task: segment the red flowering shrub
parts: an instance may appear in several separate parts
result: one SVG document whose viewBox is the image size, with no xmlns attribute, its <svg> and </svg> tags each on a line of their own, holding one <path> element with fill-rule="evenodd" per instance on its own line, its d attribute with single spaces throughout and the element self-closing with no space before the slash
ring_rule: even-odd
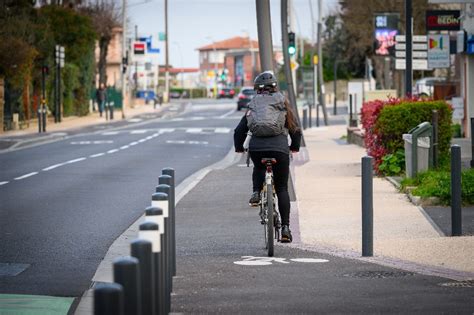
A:
<svg viewBox="0 0 474 315">
<path fill-rule="evenodd" d="M 367 150 L 368 155 L 374 157 L 374 167 L 377 172 L 382 161 L 382 157 L 389 153 L 383 143 L 381 135 L 378 131 L 376 127 L 376 123 L 380 113 L 384 106 L 399 104 L 402 101 L 399 99 L 391 98 L 387 100 L 377 100 L 366 102 L 363 105 L 361 111 L 361 122 L 364 129 L 365 130 L 364 139 L 365 146 Z"/>
<path fill-rule="evenodd" d="M 374 157 L 374 168 L 379 174 L 379 167 L 382 162 L 382 158 L 388 154 L 393 154 L 399 150 L 404 150 L 403 146 L 402 134 L 407 132 L 421 123 L 425 121 L 431 122 L 432 110 L 437 110 L 439 114 L 438 131 L 438 144 L 440 161 L 449 159 L 449 147 L 451 136 L 451 120 L 452 110 L 446 102 L 419 99 L 415 98 L 401 99 L 392 98 L 387 100 L 377 100 L 364 103 L 361 110 L 361 120 L 364 130 L 365 128 L 364 140 L 368 155 Z"/>
</svg>

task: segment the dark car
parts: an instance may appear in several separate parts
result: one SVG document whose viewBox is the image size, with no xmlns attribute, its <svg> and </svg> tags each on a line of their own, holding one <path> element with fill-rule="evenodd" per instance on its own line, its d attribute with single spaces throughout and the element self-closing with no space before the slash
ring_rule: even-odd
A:
<svg viewBox="0 0 474 315">
<path fill-rule="evenodd" d="M 229 88 L 221 88 L 218 93 L 217 98 L 233 98 L 235 94 L 235 91 L 233 89 Z"/>
<path fill-rule="evenodd" d="M 244 89 L 243 87 L 238 95 L 237 108 L 238 112 L 239 111 L 243 108 L 247 108 L 249 103 L 256 93 L 252 87 L 244 87 Z"/>
</svg>

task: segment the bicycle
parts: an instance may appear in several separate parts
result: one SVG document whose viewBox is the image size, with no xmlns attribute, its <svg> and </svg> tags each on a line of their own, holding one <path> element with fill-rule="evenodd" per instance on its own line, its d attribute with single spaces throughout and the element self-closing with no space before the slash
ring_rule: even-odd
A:
<svg viewBox="0 0 474 315">
<path fill-rule="evenodd" d="M 265 240 L 265 244 L 269 257 L 272 257 L 274 253 L 274 240 L 280 241 L 281 219 L 277 207 L 277 199 L 274 187 L 272 165 L 276 164 L 276 159 L 272 158 L 262 158 L 261 163 L 266 165 L 265 180 L 260 195 L 260 214 L 261 222 L 264 227 Z"/>
</svg>

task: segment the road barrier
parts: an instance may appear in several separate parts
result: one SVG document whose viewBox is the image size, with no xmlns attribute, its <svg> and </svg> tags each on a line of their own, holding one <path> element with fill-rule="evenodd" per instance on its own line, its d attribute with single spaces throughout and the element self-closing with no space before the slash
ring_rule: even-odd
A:
<svg viewBox="0 0 474 315">
<path fill-rule="evenodd" d="M 462 193 L 461 162 L 461 149 L 459 145 L 452 145 L 451 148 L 451 210 L 452 236 L 462 236 Z"/>
<path fill-rule="evenodd" d="M 169 314 L 171 310 L 171 298 L 173 275 L 176 275 L 175 224 L 175 173 L 173 168 L 164 168 L 159 179 L 159 185 L 155 187 L 155 192 L 152 196 L 151 206 L 145 209 L 145 221 L 139 225 L 138 238 L 131 243 L 131 256 L 119 258 L 113 262 L 114 278 L 114 283 L 100 283 L 94 289 L 94 314 L 99 315 L 117 314 L 122 315 L 156 315 Z"/>
<path fill-rule="evenodd" d="M 362 256 L 366 257 L 369 256 L 373 256 L 373 158 L 369 156 L 362 157 Z"/>
</svg>

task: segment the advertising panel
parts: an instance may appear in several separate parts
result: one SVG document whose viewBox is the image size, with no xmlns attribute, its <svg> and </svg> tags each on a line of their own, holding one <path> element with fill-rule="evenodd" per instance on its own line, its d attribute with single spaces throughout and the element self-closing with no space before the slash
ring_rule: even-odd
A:
<svg viewBox="0 0 474 315">
<path fill-rule="evenodd" d="M 399 15 L 391 13 L 382 13 L 380 14 L 376 14 L 374 18 L 375 26 L 375 53 L 382 56 L 389 55 L 389 49 L 396 45 L 395 37 L 398 33 L 398 25 Z"/>
</svg>

